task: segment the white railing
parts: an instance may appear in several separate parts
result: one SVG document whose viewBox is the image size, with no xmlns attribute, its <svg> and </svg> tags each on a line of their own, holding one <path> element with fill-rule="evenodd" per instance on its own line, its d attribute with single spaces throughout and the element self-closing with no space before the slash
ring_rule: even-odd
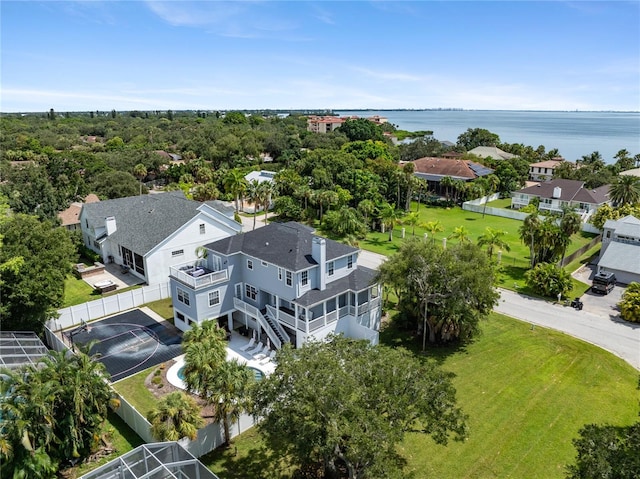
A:
<svg viewBox="0 0 640 479">
<path fill-rule="evenodd" d="M 296 318 L 288 313 L 279 309 L 278 312 L 278 316 L 277 316 L 280 321 L 294 328 L 295 330 L 296 326 Z"/>
<path fill-rule="evenodd" d="M 272 320 L 273 325 L 277 331 L 284 340 L 284 342 L 290 342 L 290 337 L 280 324 L 276 318 L 278 313 L 274 307 L 270 305 L 266 305 L 267 309 Z"/>
<path fill-rule="evenodd" d="M 319 318 L 309 321 L 309 330 L 310 332 L 319 329 L 324 326 L 324 316 Z"/>
<path fill-rule="evenodd" d="M 268 336 L 273 346 L 277 349 L 281 349 L 282 345 L 281 341 L 271 326 L 266 320 L 258 308 L 234 297 L 234 307 L 238 310 L 250 315 L 251 317 L 255 318 L 260 327 L 264 329 Z"/>
<path fill-rule="evenodd" d="M 194 289 L 226 281 L 228 280 L 228 270 L 226 269 L 209 273 L 204 273 L 199 276 L 195 276 L 175 267 L 170 267 L 170 275 L 180 281 L 190 286 Z"/>
</svg>

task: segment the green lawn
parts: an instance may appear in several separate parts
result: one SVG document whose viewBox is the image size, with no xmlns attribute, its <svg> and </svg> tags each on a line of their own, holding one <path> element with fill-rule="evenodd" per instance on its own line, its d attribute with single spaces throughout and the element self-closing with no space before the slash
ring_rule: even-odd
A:
<svg viewBox="0 0 640 479">
<path fill-rule="evenodd" d="M 99 294 L 95 292 L 93 288 L 83 280 L 77 278 L 72 274 L 67 277 L 65 281 L 64 298 L 63 307 L 68 307 L 101 298 Z"/>
<path fill-rule="evenodd" d="M 482 326 L 483 333 L 476 342 L 462 348 L 436 348 L 429 355 L 453 374 L 459 404 L 469 416 L 470 436 L 464 443 L 451 442 L 447 447 L 436 445 L 428 436 L 417 433 L 408 434 L 400 450 L 417 478 L 564 478 L 564 466 L 573 461 L 574 451 L 571 440 L 585 423 L 627 425 L 637 421 L 639 395 L 637 390 L 638 372 L 622 360 L 603 350 L 563 334 L 517 321 L 494 313 Z M 253 429 L 236 438 L 237 456 L 234 449 L 217 451 L 201 459 L 221 477 L 233 478 L 288 477 L 285 473 L 264 476 L 273 466 L 270 453 Z M 390 345 L 405 345 L 416 351 L 417 345 L 391 327 L 381 333 L 381 342 Z M 277 470 L 287 471 L 281 464 Z"/>
<path fill-rule="evenodd" d="M 157 400 L 153 395 L 146 387 L 144 383 L 146 378 L 153 370 L 159 367 L 155 366 L 113 384 L 113 388 L 121 395 L 144 416 L 156 405 Z"/>
<path fill-rule="evenodd" d="M 174 320 L 174 316 L 171 297 L 164 299 L 148 303 L 145 306 L 149 307 L 153 311 L 166 320 L 173 324 Z"/>
<path fill-rule="evenodd" d="M 448 237 L 456 227 L 465 226 L 469 231 L 470 238 L 474 243 L 487 227 L 502 230 L 506 232 L 504 239 L 510 244 L 510 251 L 503 251 L 501 264 L 502 268 L 498 277 L 498 285 L 505 288 L 522 290 L 525 285 L 524 278 L 524 272 L 528 269 L 530 262 L 528 247 L 520 240 L 518 232 L 522 222 L 518 220 L 481 214 L 463 210 L 459 207 L 444 208 L 440 207 L 431 207 L 422 205 L 419 210 L 420 216 L 420 224 L 432 221 L 439 221 L 443 227 L 443 231 L 434 235 L 436 242 L 441 243 L 443 238 Z M 393 241 L 388 241 L 388 233 L 374 232 L 368 234 L 365 240 L 360 242 L 361 248 L 388 256 L 396 252 L 402 243 L 401 232 L 403 225 L 399 225 L 394 228 Z M 581 232 L 572 237 L 572 242 L 567 251 L 567 255 L 589 242 L 595 236 Z M 405 230 L 405 238 L 413 236 L 413 227 L 406 225 Z M 422 237 L 426 229 L 416 226 L 414 235 Z M 412 203 L 412 211 L 416 211 L 416 204 Z M 447 244 L 454 244 L 455 240 L 449 240 Z"/>
</svg>

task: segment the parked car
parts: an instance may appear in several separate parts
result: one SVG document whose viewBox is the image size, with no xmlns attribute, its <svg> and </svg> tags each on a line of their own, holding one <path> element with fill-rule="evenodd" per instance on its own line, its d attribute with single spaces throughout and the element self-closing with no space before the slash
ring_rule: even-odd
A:
<svg viewBox="0 0 640 479">
<path fill-rule="evenodd" d="M 600 272 L 595 275 L 592 282 L 591 290 L 596 293 L 607 294 L 614 288 L 616 282 L 616 278 L 615 274 L 608 272 Z"/>
</svg>

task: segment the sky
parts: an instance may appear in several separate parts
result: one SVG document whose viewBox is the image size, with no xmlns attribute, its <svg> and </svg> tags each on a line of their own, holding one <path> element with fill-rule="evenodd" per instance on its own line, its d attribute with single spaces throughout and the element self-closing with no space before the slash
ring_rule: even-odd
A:
<svg viewBox="0 0 640 479">
<path fill-rule="evenodd" d="M 415 109 L 448 108 L 503 110 L 640 110 L 640 1 L 630 1 L 416 1 L 190 1 L 0 1 L 0 112 L 126 110 L 334 109 Z"/>
</svg>

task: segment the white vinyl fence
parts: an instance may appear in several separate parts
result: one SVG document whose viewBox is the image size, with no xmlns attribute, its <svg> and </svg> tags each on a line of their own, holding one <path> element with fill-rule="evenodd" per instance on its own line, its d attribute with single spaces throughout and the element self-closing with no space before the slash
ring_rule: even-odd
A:
<svg viewBox="0 0 640 479">
<path fill-rule="evenodd" d="M 500 208 L 485 206 L 485 202 L 493 201 L 499 197 L 495 194 L 488 197 L 484 197 L 469 201 L 463 203 L 462 208 L 466 211 L 471 211 L 477 213 L 481 213 L 493 216 L 505 217 L 522 221 L 530 214 L 514 210 Z M 603 232 L 588 222 L 583 222 L 581 228 L 582 231 L 594 234 L 599 234 Z M 544 220 L 545 216 L 540 214 L 540 218 Z"/>
<path fill-rule="evenodd" d="M 147 303 L 171 297 L 170 292 L 169 283 L 162 283 L 155 285 L 136 289 L 113 295 L 103 297 L 99 299 L 78 305 L 65 308 L 58 310 L 59 317 L 48 322 L 48 326 L 55 331 L 76 326 L 81 324 L 81 320 L 86 322 L 106 316 L 114 314 L 140 306 Z"/>
</svg>

